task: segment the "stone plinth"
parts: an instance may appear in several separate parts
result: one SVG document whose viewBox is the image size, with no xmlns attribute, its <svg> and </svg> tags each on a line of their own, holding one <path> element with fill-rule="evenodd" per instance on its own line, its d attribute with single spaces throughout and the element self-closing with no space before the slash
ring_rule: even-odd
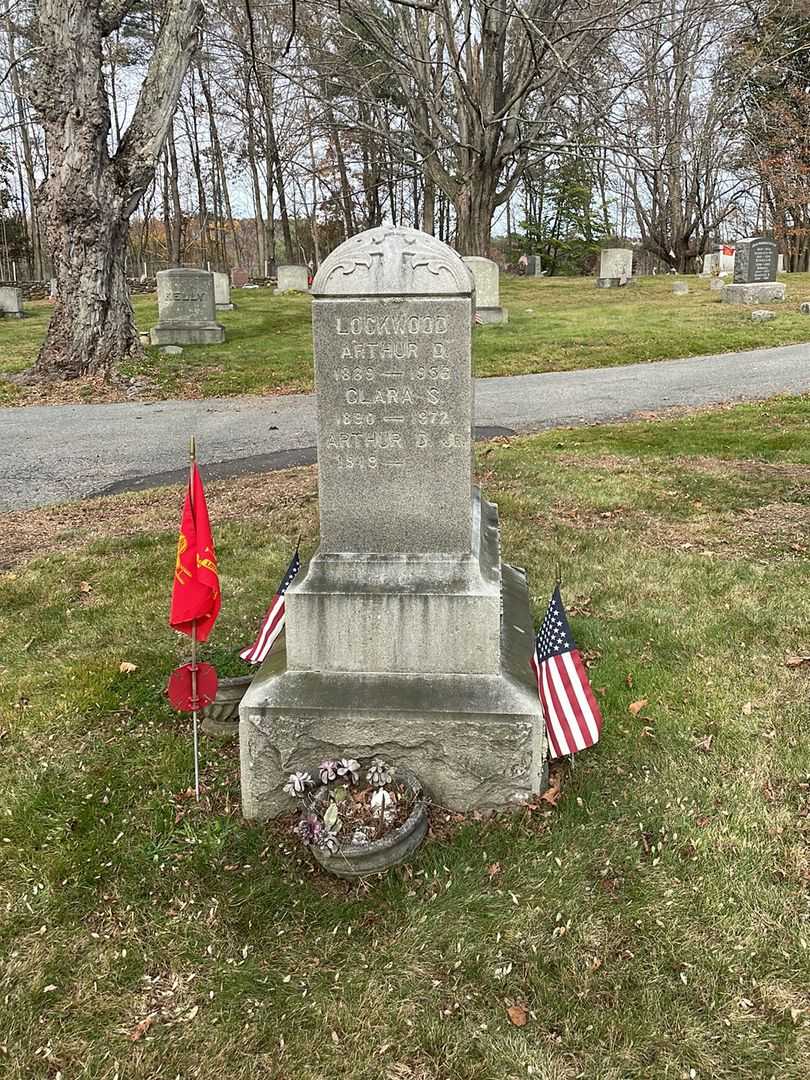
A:
<svg viewBox="0 0 810 1080">
<path fill-rule="evenodd" d="M 785 285 L 781 283 L 770 282 L 766 283 L 734 283 L 724 286 L 721 291 L 721 302 L 741 305 L 747 305 L 778 301 L 783 301 L 785 296 Z"/>
<path fill-rule="evenodd" d="M 214 284 L 215 304 L 216 310 L 234 310 L 236 305 L 231 302 L 230 289 L 231 288 L 230 279 L 227 273 L 217 272 L 213 273 Z"/>
<path fill-rule="evenodd" d="M 473 279 L 461 259 L 437 239 L 412 229 L 384 227 L 351 238 L 327 258 L 312 285 L 318 422 L 321 548 L 286 594 L 286 670 L 261 669 L 240 705 L 243 807 L 247 817 L 266 818 L 291 808 L 282 788 L 289 772 L 332 756 L 381 756 L 415 771 L 434 800 L 457 809 L 496 807 L 523 800 L 542 785 L 546 752 L 540 705 L 529 662 L 534 641 L 525 577 L 501 563 L 497 511 L 472 489 L 472 414 L 471 338 Z"/>
<path fill-rule="evenodd" d="M 471 273 L 475 284 L 475 319 L 482 324 L 504 324 L 508 322 L 508 311 L 500 306 L 499 289 L 499 268 L 494 261 L 481 257 L 466 257 L 462 260 Z"/>
<path fill-rule="evenodd" d="M 22 292 L 20 288 L 3 286 L 0 289 L 0 317 L 23 318 L 24 314 L 22 303 Z"/>
<path fill-rule="evenodd" d="M 309 292 L 308 280 L 309 274 L 308 267 L 303 265 L 279 265 L 277 273 L 277 287 L 274 291 L 278 294 L 290 291 Z"/>
<path fill-rule="evenodd" d="M 632 275 L 632 268 L 633 254 L 632 249 L 623 249 L 603 249 L 600 256 L 600 270 L 596 285 L 600 288 L 607 288 L 623 286 L 629 281 Z"/>
<path fill-rule="evenodd" d="M 225 339 L 224 329 L 216 320 L 216 312 L 213 274 L 205 269 L 178 268 L 157 272 L 157 283 L 159 318 L 158 324 L 150 330 L 151 345 L 221 344 Z"/>
</svg>

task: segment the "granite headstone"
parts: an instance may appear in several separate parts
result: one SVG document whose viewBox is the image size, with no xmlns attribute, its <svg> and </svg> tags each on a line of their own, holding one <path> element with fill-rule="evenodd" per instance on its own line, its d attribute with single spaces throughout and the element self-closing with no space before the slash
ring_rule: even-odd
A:
<svg viewBox="0 0 810 1080">
<path fill-rule="evenodd" d="M 500 306 L 499 287 L 499 266 L 493 261 L 483 257 L 465 257 L 463 261 L 472 274 L 475 285 L 475 316 L 477 321 L 483 324 L 504 324 L 508 322 L 508 311 Z"/>
<path fill-rule="evenodd" d="M 542 275 L 542 268 L 540 256 L 532 254 L 527 256 L 526 269 L 526 276 L 533 277 Z"/>
<path fill-rule="evenodd" d="M 288 773 L 332 756 L 381 757 L 415 772 L 438 803 L 461 810 L 518 803 L 543 785 L 546 737 L 529 665 L 533 636 L 525 574 L 501 563 L 497 511 L 472 485 L 473 379 L 470 365 L 474 281 L 460 256 L 432 236 L 407 228 L 383 227 L 351 237 L 323 261 L 312 288 L 320 500 L 320 549 L 286 594 L 286 670 L 260 669 L 240 706 L 240 734 L 243 810 L 248 818 L 267 818 L 290 808 L 282 789 Z"/>
<path fill-rule="evenodd" d="M 597 280 L 597 286 L 601 288 L 607 288 L 623 286 L 630 280 L 632 275 L 633 253 L 632 249 L 617 248 L 619 249 L 605 249 L 601 250 L 599 276 Z"/>
<path fill-rule="evenodd" d="M 766 237 L 753 237 L 738 241 L 735 248 L 734 276 L 732 283 L 723 289 L 721 296 L 722 302 L 738 304 L 748 304 L 784 300 L 785 285 L 777 282 L 778 252 L 776 242 Z"/>
<path fill-rule="evenodd" d="M 225 338 L 223 327 L 216 322 L 216 312 L 213 274 L 207 270 L 188 268 L 172 268 L 157 273 L 158 310 L 158 324 L 150 330 L 151 345 L 215 344 L 224 342 Z"/>
<path fill-rule="evenodd" d="M 24 313 L 22 303 L 22 294 L 21 289 L 14 287 L 2 286 L 0 289 L 0 317 L 24 318 Z"/>
<path fill-rule="evenodd" d="M 308 278 L 309 274 L 308 267 L 304 265 L 279 265 L 277 273 L 277 287 L 274 292 L 281 294 L 290 291 L 309 292 Z"/>
<path fill-rule="evenodd" d="M 250 280 L 250 276 L 246 270 L 240 267 L 234 267 L 231 272 L 231 283 L 233 287 L 240 288 L 248 284 Z"/>
<path fill-rule="evenodd" d="M 231 302 L 230 290 L 231 286 L 229 274 L 221 272 L 213 272 L 214 284 L 215 302 L 216 310 L 234 310 L 236 305 Z"/>
</svg>

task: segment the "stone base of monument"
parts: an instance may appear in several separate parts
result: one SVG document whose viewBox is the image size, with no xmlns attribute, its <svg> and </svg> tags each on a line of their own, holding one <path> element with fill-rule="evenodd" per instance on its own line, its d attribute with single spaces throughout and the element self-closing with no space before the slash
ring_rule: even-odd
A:
<svg viewBox="0 0 810 1080">
<path fill-rule="evenodd" d="M 739 305 L 748 305 L 785 300 L 785 284 L 773 282 L 765 283 L 735 283 L 724 286 L 721 292 L 721 302 Z"/>
<path fill-rule="evenodd" d="M 282 788 L 290 773 L 329 757 L 378 757 L 417 774 L 433 803 L 460 811 L 491 809 L 520 803 L 545 787 L 546 739 L 534 675 L 529 665 L 534 638 L 525 573 L 499 562 L 496 508 L 491 504 L 476 502 L 481 540 L 481 586 L 477 593 L 464 578 L 446 590 L 435 582 L 436 564 L 421 585 L 399 556 L 400 573 L 414 577 L 409 586 L 385 589 L 370 575 L 368 558 L 355 571 L 355 594 L 350 591 L 351 556 L 315 557 L 313 581 L 309 574 L 288 592 L 288 603 L 302 601 L 311 612 L 307 634 L 323 636 L 317 669 L 303 669 L 295 656 L 309 656 L 312 642 L 294 642 L 287 624 L 287 669 L 280 674 L 261 668 L 239 706 L 243 815 L 264 820 L 290 810 L 293 804 Z M 443 635 L 453 635 L 454 646 L 446 652 L 468 662 L 457 638 L 487 639 L 468 616 L 477 607 L 484 626 L 496 619 L 495 655 L 483 657 L 480 672 L 442 671 Z M 408 642 L 427 634 L 437 639 L 429 651 L 437 670 L 409 672 Z M 374 641 L 385 654 L 372 673 L 367 670 Z M 326 617 L 334 604 L 344 631 L 326 625 Z M 336 569 L 330 594 L 325 587 Z"/>
<path fill-rule="evenodd" d="M 225 342 L 225 329 L 219 324 L 215 322 L 197 325 L 162 323 L 150 329 L 150 345 L 183 345 L 206 344 L 217 344 Z"/>
<path fill-rule="evenodd" d="M 508 310 L 502 307 L 476 307 L 476 318 L 482 325 L 500 324 L 504 324 L 508 323 Z"/>
<path fill-rule="evenodd" d="M 602 289 L 623 287 L 627 285 L 630 279 L 618 277 L 598 277 L 596 280 L 597 287 Z"/>
<path fill-rule="evenodd" d="M 216 303 L 216 311 L 231 311 L 236 310 L 236 305 L 233 303 Z"/>
</svg>

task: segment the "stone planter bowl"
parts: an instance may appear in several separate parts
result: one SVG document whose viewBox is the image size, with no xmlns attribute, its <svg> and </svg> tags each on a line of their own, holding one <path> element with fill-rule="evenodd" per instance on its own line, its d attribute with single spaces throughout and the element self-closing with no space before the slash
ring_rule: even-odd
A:
<svg viewBox="0 0 810 1080">
<path fill-rule="evenodd" d="M 213 702 L 200 711 L 202 731 L 209 736 L 224 737 L 238 735 L 239 721 L 239 705 L 254 676 L 251 675 L 219 679 L 216 696 Z"/>
<path fill-rule="evenodd" d="M 405 784 L 415 795 L 414 804 L 408 817 L 400 826 L 366 845 L 343 844 L 336 853 L 332 854 L 316 846 L 310 846 L 312 854 L 318 863 L 331 874 L 344 879 L 356 879 L 383 872 L 406 861 L 420 846 L 427 832 L 429 801 L 418 778 L 407 769 L 395 769 L 393 773 L 394 783 Z M 325 790 L 316 797 L 314 805 L 317 810 L 326 797 Z"/>
</svg>

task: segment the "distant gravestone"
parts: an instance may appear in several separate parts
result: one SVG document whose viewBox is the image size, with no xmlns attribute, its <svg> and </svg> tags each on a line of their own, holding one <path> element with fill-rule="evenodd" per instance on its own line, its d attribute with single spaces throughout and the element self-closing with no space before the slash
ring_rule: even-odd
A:
<svg viewBox="0 0 810 1080">
<path fill-rule="evenodd" d="M 748 304 L 784 300 L 785 285 L 776 282 L 778 259 L 777 245 L 773 240 L 763 237 L 755 237 L 741 240 L 736 244 L 733 282 L 724 288 L 721 295 L 722 302 L 738 304 Z"/>
<path fill-rule="evenodd" d="M 499 267 L 494 261 L 481 257 L 466 257 L 462 260 L 471 273 L 475 284 L 475 321 L 485 324 L 504 324 L 508 322 L 508 311 L 500 306 L 499 287 Z"/>
<path fill-rule="evenodd" d="M 279 265 L 277 273 L 277 286 L 274 293 L 280 294 L 291 291 L 302 292 L 309 292 L 309 286 L 308 282 L 309 274 L 308 267 L 304 265 Z"/>
<path fill-rule="evenodd" d="M 596 285 L 601 288 L 607 288 L 623 286 L 630 280 L 632 273 L 633 254 L 632 249 L 619 249 L 603 249 L 600 258 L 600 270 Z"/>
<path fill-rule="evenodd" d="M 530 277 L 541 276 L 542 272 L 541 258 L 538 256 L 533 254 L 527 256 L 526 269 L 526 276 Z"/>
<path fill-rule="evenodd" d="M 57 298 L 57 278 L 51 277 L 49 284 L 49 299 L 54 300 Z"/>
<path fill-rule="evenodd" d="M 15 287 L 5 287 L 0 287 L 0 317 L 24 318 L 24 314 L 22 303 L 22 293 L 20 289 Z"/>
<path fill-rule="evenodd" d="M 544 727 L 529 664 L 533 635 L 525 575 L 500 563 L 498 513 L 472 486 L 473 383 L 471 365 L 473 281 L 460 257 L 436 238 L 416 230 L 387 226 L 362 233 L 341 244 L 322 264 L 313 284 L 313 329 L 318 418 L 320 549 L 286 594 L 286 671 L 260 670 L 240 704 L 242 803 L 247 818 L 268 818 L 290 808 L 282 789 L 288 773 L 328 757 L 379 755 L 416 773 L 436 803 L 459 810 L 501 806 L 522 801 L 542 785 L 545 759 Z"/>
<path fill-rule="evenodd" d="M 214 282 L 215 304 L 217 310 L 234 310 L 235 306 L 231 301 L 230 292 L 230 279 L 227 273 L 217 272 L 213 273 Z"/>
<path fill-rule="evenodd" d="M 207 270 L 187 268 L 175 268 L 157 272 L 158 310 L 158 324 L 149 331 L 152 345 L 216 344 L 225 341 L 224 328 L 216 322 L 216 312 L 213 274 Z"/>
<path fill-rule="evenodd" d="M 721 291 L 725 287 L 724 282 L 722 278 L 718 276 L 713 276 L 709 283 L 710 290 L 715 291 Z"/>
<path fill-rule="evenodd" d="M 250 280 L 250 276 L 246 270 L 240 267 L 234 267 L 231 272 L 231 282 L 233 287 L 241 288 L 248 284 Z"/>
<path fill-rule="evenodd" d="M 777 273 L 781 274 L 786 272 L 785 267 L 785 256 L 779 253 L 777 263 Z"/>
<path fill-rule="evenodd" d="M 672 287 L 672 293 L 675 295 L 685 295 L 689 293 L 689 288 L 688 283 L 682 282 L 675 282 Z"/>
</svg>

